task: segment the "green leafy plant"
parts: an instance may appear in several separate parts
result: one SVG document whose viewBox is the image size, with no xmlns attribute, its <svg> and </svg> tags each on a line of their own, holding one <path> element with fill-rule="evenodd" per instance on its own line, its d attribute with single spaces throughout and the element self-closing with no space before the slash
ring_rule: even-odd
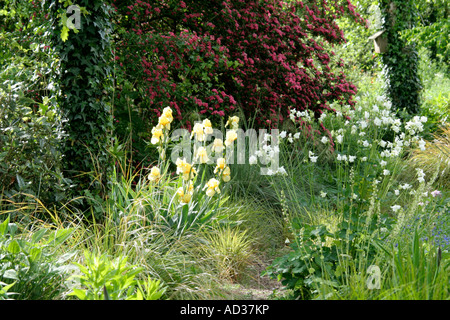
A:
<svg viewBox="0 0 450 320">
<path fill-rule="evenodd" d="M 67 254 L 55 257 L 56 249 L 71 235 L 72 229 L 62 229 L 53 232 L 48 229 L 44 228 L 38 230 L 32 234 L 30 239 L 18 233 L 18 226 L 14 223 L 10 223 L 9 217 L 0 224 L 0 281 L 8 285 L 1 290 L 10 290 L 15 293 L 14 298 L 18 300 L 37 300 L 42 299 L 47 300 L 54 299 L 60 296 L 64 290 L 64 280 L 68 269 L 65 263 L 71 255 Z"/>
<path fill-rule="evenodd" d="M 8 284 L 1 282 L 0 283 L 0 300 L 4 300 L 9 299 L 11 298 L 8 298 L 16 293 L 10 292 L 9 293 L 9 289 L 13 286 L 14 286 L 15 282 L 11 283 L 12 284 Z"/>
<path fill-rule="evenodd" d="M 165 289 L 163 289 L 159 280 L 157 281 L 148 278 L 146 284 L 139 283 L 135 278 L 142 270 L 142 268 L 127 264 L 127 257 L 119 257 L 113 260 L 106 255 L 97 255 L 86 251 L 84 255 L 85 259 L 85 265 L 76 263 L 82 275 L 75 275 L 71 277 L 79 280 L 81 288 L 74 288 L 68 296 L 75 296 L 82 300 L 158 300 L 164 293 Z"/>
</svg>

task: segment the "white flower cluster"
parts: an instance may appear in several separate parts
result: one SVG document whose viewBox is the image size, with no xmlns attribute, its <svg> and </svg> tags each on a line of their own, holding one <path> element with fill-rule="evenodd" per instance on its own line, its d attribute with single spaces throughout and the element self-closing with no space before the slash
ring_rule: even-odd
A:
<svg viewBox="0 0 450 320">
<path fill-rule="evenodd" d="M 290 110 L 290 119 L 295 122 L 296 120 L 296 118 L 301 118 L 303 121 L 310 122 L 314 116 L 314 114 L 311 110 L 301 111 L 297 111 L 295 108 Z"/>
<path fill-rule="evenodd" d="M 423 131 L 424 130 L 423 126 L 424 125 L 422 124 L 427 122 L 427 117 L 423 116 L 422 117 L 416 116 L 411 119 L 413 120 L 408 121 L 405 126 L 405 129 L 412 135 L 414 135 Z"/>
</svg>

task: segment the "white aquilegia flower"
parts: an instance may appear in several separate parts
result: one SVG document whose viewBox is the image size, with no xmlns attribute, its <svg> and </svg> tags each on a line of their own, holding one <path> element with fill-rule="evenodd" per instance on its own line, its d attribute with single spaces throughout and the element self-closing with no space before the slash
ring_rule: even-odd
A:
<svg viewBox="0 0 450 320">
<path fill-rule="evenodd" d="M 291 143 L 295 142 L 294 141 L 293 138 L 292 133 L 289 133 L 288 137 L 288 141 Z"/>
<path fill-rule="evenodd" d="M 323 191 L 321 191 L 320 194 L 321 197 L 324 198 L 326 197 L 327 193 Z"/>
<path fill-rule="evenodd" d="M 342 135 L 338 135 L 336 138 L 337 142 L 340 144 L 341 144 L 343 140 L 343 136 Z"/>
<path fill-rule="evenodd" d="M 309 151 L 309 157 L 311 161 L 311 162 L 315 163 L 316 162 L 318 157 L 316 156 L 315 155 L 312 151 Z"/>
<path fill-rule="evenodd" d="M 418 144 L 420 149 L 423 151 L 424 151 L 427 149 L 425 148 L 426 142 L 422 139 L 421 139 Z"/>
<path fill-rule="evenodd" d="M 323 136 L 321 140 L 322 143 L 326 144 L 329 140 L 326 136 Z"/>
<path fill-rule="evenodd" d="M 392 212 L 396 212 L 401 209 L 401 206 L 399 205 L 393 205 L 395 206 L 391 206 L 391 209 L 394 211 Z"/>
<path fill-rule="evenodd" d="M 278 174 L 283 175 L 287 175 L 287 173 L 284 167 L 282 166 L 278 168 L 277 173 Z"/>
<path fill-rule="evenodd" d="M 249 164 L 252 165 L 257 164 L 257 157 L 254 155 L 253 155 L 249 157 Z"/>
<path fill-rule="evenodd" d="M 348 159 L 348 160 L 351 164 L 352 163 L 355 161 L 356 157 L 357 156 L 350 156 L 349 154 Z"/>
<path fill-rule="evenodd" d="M 387 176 L 388 175 L 390 174 L 390 171 L 386 169 L 383 170 L 383 175 Z"/>
<path fill-rule="evenodd" d="M 418 177 L 419 178 L 417 178 L 420 183 L 425 182 L 424 176 L 425 178 L 425 172 L 424 174 L 423 169 L 418 168 L 416 169 Z"/>
<path fill-rule="evenodd" d="M 404 190 L 410 189 L 412 186 L 406 183 L 400 186 L 400 188 Z"/>
<path fill-rule="evenodd" d="M 400 191 L 397 189 L 395 190 L 394 191 L 395 195 L 399 195 Z"/>
</svg>

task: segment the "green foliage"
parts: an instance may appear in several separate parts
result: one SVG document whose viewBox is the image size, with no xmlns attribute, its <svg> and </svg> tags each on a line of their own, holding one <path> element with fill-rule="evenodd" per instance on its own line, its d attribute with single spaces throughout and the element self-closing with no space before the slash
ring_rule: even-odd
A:
<svg viewBox="0 0 450 320">
<path fill-rule="evenodd" d="M 326 237 L 332 235 L 327 230 L 325 226 L 306 226 L 295 231 L 299 232 L 295 242 L 290 245 L 293 251 L 285 255 L 274 260 L 264 273 L 270 277 L 276 279 L 282 283 L 288 290 L 292 290 L 292 298 L 297 299 L 311 299 L 315 282 L 320 281 L 324 281 L 322 274 L 322 270 L 326 268 L 330 270 L 334 268 L 338 260 L 336 247 L 330 247 L 321 245 L 326 241 Z M 294 229 L 296 224 L 294 222 Z"/>
<path fill-rule="evenodd" d="M 420 0 L 418 1 L 414 1 L 418 15 L 416 19 L 416 24 L 413 28 L 402 31 L 402 34 L 408 41 L 416 43 L 419 47 L 428 49 L 431 53 L 431 59 L 437 62 L 448 64 L 450 56 L 450 47 L 448 35 L 450 32 L 450 17 L 449 19 L 450 7 L 448 1 L 444 0 Z"/>
<path fill-rule="evenodd" d="M 418 76 L 418 54 L 414 44 L 408 44 L 401 37 L 401 32 L 406 29 L 411 28 L 415 20 L 416 11 L 412 0 L 405 1 L 395 0 L 380 0 L 379 4 L 383 20 L 383 28 L 388 41 L 388 45 L 387 52 L 382 53 L 381 57 L 383 62 L 383 71 L 386 77 L 386 89 L 394 108 L 399 111 L 405 110 L 410 114 L 418 114 L 420 106 L 420 92 L 422 88 L 421 80 Z"/>
<path fill-rule="evenodd" d="M 365 270 L 374 258 L 376 251 L 371 243 L 381 241 L 384 236 L 379 233 L 380 228 L 389 226 L 387 218 L 379 219 L 375 216 L 361 216 L 354 213 L 351 207 L 347 207 L 344 212 L 342 221 L 336 225 L 333 232 L 329 231 L 330 227 L 321 224 L 307 225 L 299 218 L 294 218 L 290 225 L 294 236 L 294 242 L 290 244 L 291 252 L 274 260 L 264 273 L 281 282 L 287 290 L 292 290 L 292 299 L 312 299 L 318 292 L 318 288 L 325 286 L 340 290 L 345 289 L 348 282 L 348 275 L 350 270 L 354 272 Z"/>
<path fill-rule="evenodd" d="M 72 256 L 68 254 L 55 258 L 56 249 L 71 235 L 72 229 L 61 229 L 53 232 L 45 228 L 42 228 L 33 233 L 29 239 L 22 237 L 18 234 L 18 226 L 12 222 L 8 218 L 0 224 L 0 282 L 8 284 L 2 290 L 11 290 L 14 294 L 14 299 L 21 300 L 48 300 L 60 297 L 64 289 L 64 279 L 68 270 L 64 263 Z"/>
<path fill-rule="evenodd" d="M 127 257 L 119 257 L 111 261 L 109 257 L 105 255 L 98 255 L 85 252 L 85 265 L 75 263 L 82 274 L 73 276 L 74 279 L 79 279 L 81 288 L 73 288 L 73 290 L 69 295 L 75 296 L 81 300 L 159 300 L 165 291 L 159 280 L 152 280 L 149 276 L 146 282 L 142 283 L 138 282 L 135 278 L 143 269 L 136 266 L 131 266 L 127 264 Z"/>
<path fill-rule="evenodd" d="M 104 1 L 80 1 L 78 5 L 89 9 L 89 14 L 83 13 L 81 17 L 82 21 L 81 29 L 64 39 L 60 38 L 60 29 L 55 27 L 52 31 L 53 40 L 61 61 L 61 72 L 59 80 L 62 95 L 58 97 L 62 115 L 67 121 L 65 128 L 68 135 L 63 148 L 64 158 L 64 168 L 70 176 L 74 177 L 78 190 L 93 188 L 93 193 L 104 197 L 108 179 L 111 172 L 112 164 L 107 151 L 111 141 L 112 121 L 111 109 L 109 99 L 112 88 L 112 70 L 110 64 L 111 55 L 110 36 L 112 29 L 110 19 L 111 9 Z M 56 1 L 51 1 L 48 5 L 51 10 L 51 18 L 56 26 L 60 24 L 59 18 L 65 13 L 68 3 L 62 6 Z"/>
<path fill-rule="evenodd" d="M 53 50 L 47 45 L 49 41 L 45 21 L 37 21 L 29 19 L 31 8 L 26 5 L 20 7 L 23 12 L 7 6 L 13 12 L 17 12 L 8 16 L 8 21 L 18 27 L 10 29 L 0 25 L 0 188 L 6 195 L 11 196 L 20 192 L 26 192 L 37 196 L 45 203 L 60 202 L 65 196 L 65 191 L 71 182 L 64 178 L 61 169 L 62 154 L 59 150 L 59 145 L 63 139 L 65 134 L 62 128 L 63 121 L 60 115 L 56 97 L 57 85 L 54 80 L 59 65 Z M 22 17 L 28 13 L 28 22 L 24 25 Z"/>
<path fill-rule="evenodd" d="M 422 94 L 421 114 L 428 117 L 430 125 L 429 128 L 430 133 L 435 133 L 440 128 L 438 127 L 450 121 L 450 79 L 448 75 L 449 68 L 441 63 L 435 62 L 432 58 L 431 50 L 426 49 L 422 49 L 419 51 L 420 59 L 419 69 L 424 88 Z"/>
<path fill-rule="evenodd" d="M 10 292 L 8 292 L 9 290 L 15 283 L 8 284 L 1 282 L 0 283 L 0 300 L 12 299 L 11 298 L 8 298 L 16 293 Z"/>
</svg>

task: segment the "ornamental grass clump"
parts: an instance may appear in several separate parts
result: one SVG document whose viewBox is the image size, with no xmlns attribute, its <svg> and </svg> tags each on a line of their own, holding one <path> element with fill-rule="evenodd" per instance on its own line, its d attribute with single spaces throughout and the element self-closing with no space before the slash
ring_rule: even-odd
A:
<svg viewBox="0 0 450 320">
<path fill-rule="evenodd" d="M 412 150 L 411 153 L 410 162 L 413 167 L 421 168 L 429 175 L 433 174 L 438 167 L 439 173 L 437 182 L 446 188 L 450 187 L 450 126 L 441 127 L 441 133 L 437 133 L 433 134 L 433 141 L 428 141 L 419 147 Z"/>
</svg>

